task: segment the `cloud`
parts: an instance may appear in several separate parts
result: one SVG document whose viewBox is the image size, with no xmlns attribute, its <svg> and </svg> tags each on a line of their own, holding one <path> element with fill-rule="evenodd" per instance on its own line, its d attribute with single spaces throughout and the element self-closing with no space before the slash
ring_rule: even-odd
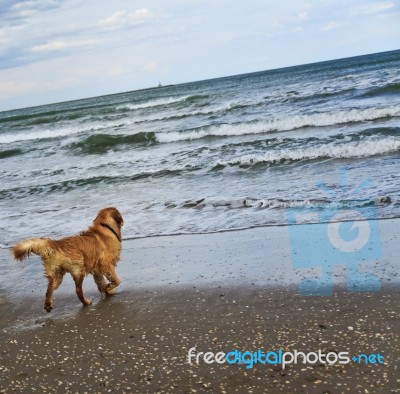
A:
<svg viewBox="0 0 400 394">
<path fill-rule="evenodd" d="M 330 22 L 328 23 L 322 27 L 321 28 L 320 30 L 323 31 L 327 31 L 335 29 L 339 27 L 340 25 L 339 23 L 335 22 Z"/>
<path fill-rule="evenodd" d="M 10 26 L 0 27 L 0 45 L 8 44 L 12 42 L 13 35 L 20 32 L 25 29 L 25 27 L 20 25 L 18 26 Z"/>
<path fill-rule="evenodd" d="M 57 78 L 53 80 L 44 80 L 40 81 L 34 80 L 17 81 L 12 79 L 6 79 L 0 80 L 0 102 L 5 99 L 5 102 L 10 103 L 10 99 L 14 97 L 35 95 L 39 92 L 42 94 L 48 92 L 56 92 L 60 90 L 73 88 L 82 83 L 81 79 L 75 76 L 64 76 L 66 77 Z M 35 72 L 33 72 L 32 79 L 34 78 Z"/>
<path fill-rule="evenodd" d="M 0 4 L 0 13 L 2 17 L 2 22 L 7 22 L 11 24 L 19 24 L 23 23 L 30 18 L 36 14 L 40 12 L 45 12 L 56 9 L 61 7 L 64 1 L 65 0 L 25 0 L 14 2 L 16 1 L 6 1 L 1 2 L 4 4 Z"/>
<path fill-rule="evenodd" d="M 143 71 L 150 73 L 156 72 L 158 69 L 158 64 L 155 62 L 150 62 L 144 65 L 146 66 L 143 67 Z"/>
<path fill-rule="evenodd" d="M 0 93 L 9 92 L 11 99 L 2 100 L 0 107 L 7 108 L 126 90 L 127 76 L 129 77 L 129 89 L 151 86 L 160 79 L 166 83 L 175 83 L 277 67 L 396 48 L 399 29 L 399 3 L 394 0 L 367 0 L 333 1 L 302 0 L 291 3 L 254 0 L 249 2 L 198 0 L 191 2 L 180 0 L 145 2 L 118 0 L 114 2 L 102 0 L 96 2 L 77 0 L 0 0 Z M 28 80 L 38 82 L 36 89 Z M 201 61 L 211 57 L 212 62 Z M 377 29 L 386 29 L 382 33 Z"/>
<path fill-rule="evenodd" d="M 130 13 L 124 10 L 120 11 L 117 11 L 109 17 L 101 20 L 98 23 L 101 27 L 114 29 L 116 28 L 125 27 L 131 25 L 136 25 L 145 23 L 155 18 L 155 16 L 146 8 L 142 8 L 134 11 Z"/>
<path fill-rule="evenodd" d="M 124 69 L 121 67 L 113 67 L 108 69 L 108 73 L 111 77 L 115 77 L 120 75 L 124 73 Z"/>
<path fill-rule="evenodd" d="M 304 11 L 302 11 L 298 13 L 298 16 L 300 20 L 304 20 L 308 19 L 308 12 Z"/>
<path fill-rule="evenodd" d="M 380 3 L 374 3 L 367 5 L 360 6 L 355 8 L 351 11 L 351 16 L 370 15 L 377 14 L 391 9 L 395 7 L 395 4 L 391 2 L 382 2 Z"/>
<path fill-rule="evenodd" d="M 0 98 L 6 98 L 14 96 L 19 96 L 19 95 L 28 93 L 34 90 L 38 87 L 38 83 L 33 81 L 25 82 L 3 81 L 0 80 Z"/>
<path fill-rule="evenodd" d="M 42 11 L 46 11 L 60 7 L 62 1 L 50 0 L 28 0 L 22 1 L 17 2 L 11 7 L 10 11 L 15 13 L 21 16 L 29 16 L 37 12 Z"/>
<path fill-rule="evenodd" d="M 61 40 L 53 40 L 41 45 L 33 46 L 31 49 L 32 52 L 38 53 L 51 52 L 63 50 L 67 49 L 87 47 L 91 47 L 97 42 L 94 40 L 81 40 L 73 42 L 69 42 Z"/>
<path fill-rule="evenodd" d="M 46 82 L 45 87 L 49 90 L 54 90 L 66 88 L 73 86 L 75 86 L 81 82 L 80 79 L 74 76 L 69 76 L 71 77 L 62 78 L 55 81 L 50 82 Z"/>
</svg>

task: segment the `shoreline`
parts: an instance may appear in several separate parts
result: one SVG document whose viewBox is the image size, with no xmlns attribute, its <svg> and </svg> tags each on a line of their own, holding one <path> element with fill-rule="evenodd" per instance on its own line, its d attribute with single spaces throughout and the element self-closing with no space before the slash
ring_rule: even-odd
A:
<svg viewBox="0 0 400 394">
<path fill-rule="evenodd" d="M 149 235 L 139 236 L 133 236 L 123 237 L 121 241 L 129 241 L 140 240 L 150 238 L 172 237 L 179 236 L 189 236 L 208 235 L 224 233 L 235 232 L 239 232 L 256 229 L 263 228 L 287 227 L 292 226 L 305 226 L 312 225 L 325 224 L 332 223 L 332 221 L 320 221 L 318 222 L 296 223 L 276 223 L 255 225 L 247 227 L 231 228 L 224 229 L 220 230 L 199 232 L 183 232 L 160 234 Z M 342 219 L 333 222 L 337 223 L 362 222 L 379 222 L 384 221 L 399 220 L 400 216 L 392 216 L 394 217 L 370 218 L 366 218 L 354 220 L 352 219 Z M 0 243 L 0 250 L 4 250 L 11 249 L 12 246 L 6 246 Z M 77 235 L 75 234 L 69 234 L 72 235 Z"/>
<path fill-rule="evenodd" d="M 219 230 L 193 233 L 187 232 L 183 232 L 167 234 L 159 234 L 142 236 L 122 238 L 123 241 L 127 241 L 147 238 L 168 237 L 178 236 L 185 235 L 201 235 L 216 234 L 230 232 L 236 232 L 249 230 L 261 228 L 267 228 L 296 226 L 300 226 L 332 223 L 329 221 L 318 221 L 320 222 L 296 223 L 280 223 L 255 225 L 248 227 L 235 228 Z M 378 221 L 393 220 L 400 219 L 400 216 L 392 216 L 394 217 L 382 218 L 375 218 L 373 219 L 365 218 L 361 220 L 343 219 L 334 222 L 337 223 L 362 222 L 369 221 L 367 222 Z"/>
<path fill-rule="evenodd" d="M 228 285 L 232 287 L 295 287 L 308 278 L 318 278 L 325 263 L 320 263 L 321 256 L 308 256 L 313 264 L 300 264 L 293 259 L 299 251 L 294 250 L 299 245 L 293 244 L 289 226 L 262 227 L 241 230 L 235 230 L 203 234 L 189 234 L 123 239 L 121 259 L 117 267 L 117 273 L 122 281 L 118 291 L 143 291 L 157 289 L 184 289 L 194 286 L 206 288 L 221 285 Z M 0 299 L 15 299 L 14 304 L 18 304 L 23 298 L 42 299 L 47 283 L 43 275 L 41 259 L 35 255 L 22 262 L 15 262 L 8 248 L 0 250 Z M 356 268 L 360 274 L 367 273 L 374 275 L 380 282 L 380 286 L 400 285 L 400 263 L 396 258 L 398 251 L 396 233 L 400 223 L 400 219 L 374 221 L 379 228 L 381 256 L 373 255 L 370 261 L 361 261 Z M 330 269 L 330 279 L 333 289 L 346 287 L 350 273 L 350 269 L 354 270 L 354 266 L 337 261 Z M 316 233 L 327 230 L 324 223 L 314 224 L 296 224 L 296 229 L 303 238 L 300 243 L 305 245 L 313 238 L 316 249 L 325 247 L 316 237 Z M 63 283 L 55 293 L 55 299 L 67 296 L 75 296 L 73 283 L 70 275 L 66 275 Z M 90 296 L 97 296 L 97 290 L 90 274 L 84 282 L 84 290 Z M 364 290 L 368 290 L 368 278 L 366 275 L 364 285 Z M 22 287 L 13 285 L 20 282 L 27 285 Z M 28 284 L 35 284 L 30 289 Z"/>
</svg>

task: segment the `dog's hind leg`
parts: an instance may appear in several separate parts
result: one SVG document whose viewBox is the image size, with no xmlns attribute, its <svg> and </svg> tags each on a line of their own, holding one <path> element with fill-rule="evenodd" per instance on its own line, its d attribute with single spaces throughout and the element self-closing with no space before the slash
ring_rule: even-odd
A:
<svg viewBox="0 0 400 394">
<path fill-rule="evenodd" d="M 98 273 L 94 274 L 93 273 L 94 280 L 100 293 L 105 293 L 107 285 L 103 275 Z"/>
<path fill-rule="evenodd" d="M 53 290 L 56 290 L 61 284 L 63 280 L 63 277 L 65 273 L 63 270 L 60 270 L 55 273 L 53 285 Z"/>
<path fill-rule="evenodd" d="M 53 299 L 52 295 L 54 291 L 55 290 L 59 287 L 62 282 L 64 273 L 63 271 L 57 271 L 52 274 L 47 274 L 48 281 L 48 285 L 44 307 L 44 309 L 48 312 L 50 312 L 53 308 Z"/>
<path fill-rule="evenodd" d="M 76 293 L 79 299 L 82 303 L 84 305 L 90 305 L 91 303 L 91 301 L 90 300 L 85 298 L 83 294 L 82 284 L 85 276 L 82 274 L 78 275 L 74 274 L 72 275 L 75 283 L 76 289 Z"/>
<path fill-rule="evenodd" d="M 114 267 L 111 267 L 106 273 L 105 275 L 107 279 L 108 279 L 110 283 L 107 284 L 106 289 L 106 294 L 110 296 L 115 294 L 115 289 L 121 282 L 116 273 Z"/>
<path fill-rule="evenodd" d="M 47 288 L 45 301 L 44 305 L 44 309 L 48 312 L 49 312 L 53 309 L 52 304 L 52 296 L 54 289 L 55 277 L 53 276 L 47 276 L 48 280 L 48 286 Z"/>
</svg>

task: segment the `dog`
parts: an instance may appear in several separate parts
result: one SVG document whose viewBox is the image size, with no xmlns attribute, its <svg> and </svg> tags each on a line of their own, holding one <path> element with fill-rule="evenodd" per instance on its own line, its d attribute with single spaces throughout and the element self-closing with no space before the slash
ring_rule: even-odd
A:
<svg viewBox="0 0 400 394">
<path fill-rule="evenodd" d="M 67 237 L 57 240 L 46 238 L 34 238 L 20 241 L 11 249 L 15 259 L 21 261 L 33 253 L 41 257 L 44 267 L 45 275 L 48 280 L 48 285 L 44 304 L 44 308 L 48 313 L 53 309 L 52 293 L 61 285 L 65 273 L 70 273 L 75 283 L 76 293 L 83 305 L 90 305 L 91 301 L 83 296 L 82 284 L 86 275 L 92 274 L 99 291 L 107 296 L 115 295 L 115 289 L 121 282 L 116 273 L 115 268 L 120 258 L 121 246 L 121 228 L 124 222 L 120 213 L 115 207 L 109 207 L 100 210 L 92 225 L 85 231 L 76 236 Z M 104 276 L 109 281 L 107 285 Z"/>
</svg>

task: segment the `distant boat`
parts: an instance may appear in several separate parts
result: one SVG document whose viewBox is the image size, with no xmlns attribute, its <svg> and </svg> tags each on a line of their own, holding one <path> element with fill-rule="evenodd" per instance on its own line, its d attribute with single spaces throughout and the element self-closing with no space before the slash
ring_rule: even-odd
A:
<svg viewBox="0 0 400 394">
<path fill-rule="evenodd" d="M 158 87 L 159 88 L 163 87 L 162 86 L 161 82 L 159 82 Z"/>
</svg>

